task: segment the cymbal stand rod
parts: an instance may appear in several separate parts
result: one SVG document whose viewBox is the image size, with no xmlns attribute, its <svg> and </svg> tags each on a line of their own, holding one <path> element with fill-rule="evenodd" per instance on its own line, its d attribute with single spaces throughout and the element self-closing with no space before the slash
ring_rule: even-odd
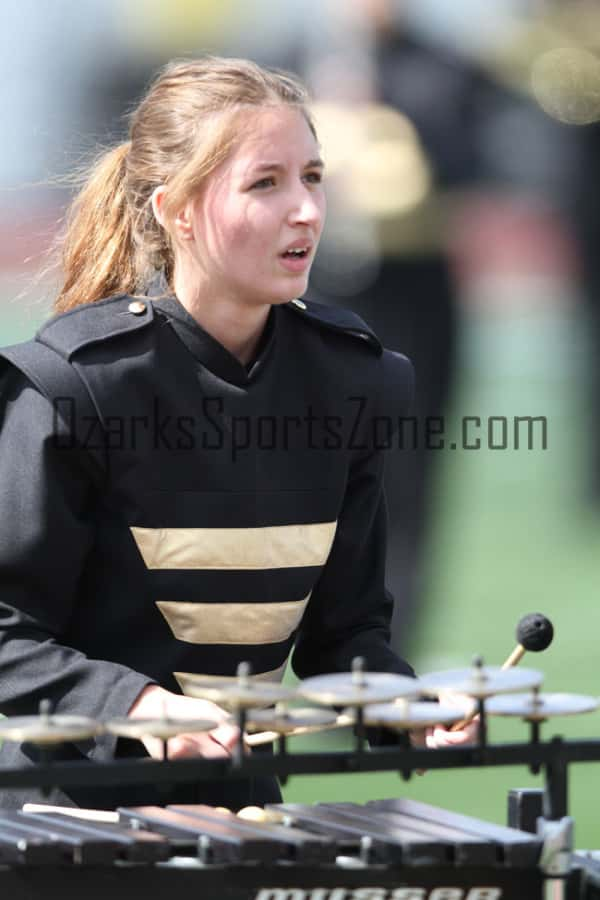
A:
<svg viewBox="0 0 600 900">
<path fill-rule="evenodd" d="M 172 788 L 172 784 L 167 783 L 157 785 L 158 794 L 165 800 L 168 796 Z M 162 761 L 168 761 L 169 756 L 168 737 L 163 737 L 161 742 L 162 744 Z M 162 705 L 162 716 L 163 720 L 168 721 L 169 715 L 165 698 L 163 698 Z"/>
<path fill-rule="evenodd" d="M 39 717 L 49 725 L 53 710 L 53 705 L 50 699 L 44 697 L 39 704 Z M 40 765 L 46 765 L 51 763 L 52 759 L 52 751 L 50 747 L 43 744 L 38 745 L 39 759 Z M 43 797 L 48 797 L 51 793 L 53 787 L 47 786 L 42 786 L 41 791 Z"/>
<path fill-rule="evenodd" d="M 397 746 L 403 749 L 411 748 L 410 736 L 408 731 L 403 732 L 398 730 L 396 737 L 397 737 Z M 411 780 L 413 773 L 413 769 L 409 766 L 400 770 L 399 769 L 399 774 L 403 781 L 407 782 Z M 420 774 L 424 773 L 420 770 L 416 770 Z"/>
<path fill-rule="evenodd" d="M 356 738 L 355 752 L 358 756 L 364 752 L 365 733 L 364 724 L 364 712 L 362 704 L 359 701 L 356 705 L 354 733 Z M 367 686 L 365 671 L 366 664 L 365 658 L 361 656 L 353 657 L 351 668 L 353 685 L 359 689 L 363 688 Z"/>
<path fill-rule="evenodd" d="M 477 709 L 479 718 L 478 739 L 478 744 L 481 749 L 485 749 L 487 745 L 487 717 L 485 707 L 485 698 L 479 697 L 477 701 Z"/>
<path fill-rule="evenodd" d="M 554 751 L 551 759 L 545 765 L 544 818 L 551 820 L 555 820 L 567 815 L 568 805 L 568 767 L 564 755 L 561 751 L 563 747 L 563 740 L 556 735 L 551 741 Z"/>
<path fill-rule="evenodd" d="M 356 747 L 356 753 L 361 755 L 364 751 L 365 739 L 364 712 L 364 709 L 362 705 L 357 705 L 355 715 L 355 725 Z"/>
<path fill-rule="evenodd" d="M 285 733 L 280 733 L 277 740 L 279 756 L 283 759 L 287 754 L 287 737 Z M 279 776 L 279 781 L 284 787 L 288 780 L 288 774 L 283 774 Z"/>
<path fill-rule="evenodd" d="M 163 737 L 161 742 L 162 744 L 162 760 L 164 761 L 168 760 L 168 737 Z M 162 703 L 162 717 L 165 722 L 168 720 L 169 716 L 166 700 L 163 696 Z"/>
<path fill-rule="evenodd" d="M 476 715 L 481 713 L 480 702 L 477 707 L 477 712 L 473 710 L 466 716 L 451 726 L 449 730 L 453 732 L 462 730 L 475 719 Z M 483 682 L 485 678 L 483 667 L 483 658 L 478 655 L 473 659 L 473 672 L 474 678 L 478 681 Z"/>
<path fill-rule="evenodd" d="M 245 755 L 244 738 L 246 727 L 247 713 L 245 707 L 240 705 L 236 708 L 235 713 L 236 723 L 239 730 L 238 738 L 233 748 L 232 757 L 232 763 L 234 768 L 239 768 L 242 764 Z"/>
<path fill-rule="evenodd" d="M 531 742 L 532 746 L 539 744 L 540 738 L 540 726 L 541 720 L 537 717 L 531 719 Z M 534 686 L 532 690 L 532 706 L 539 709 L 542 707 L 542 703 L 539 692 L 539 686 Z M 539 774 L 540 770 L 540 765 L 535 763 L 530 766 L 531 773 L 535 775 Z"/>
<path fill-rule="evenodd" d="M 540 741 L 540 728 L 541 722 L 537 719 L 530 720 L 530 743 L 532 747 L 539 745 Z M 534 775 L 539 775 L 541 767 L 539 763 L 532 763 L 529 767 L 529 771 Z"/>
</svg>

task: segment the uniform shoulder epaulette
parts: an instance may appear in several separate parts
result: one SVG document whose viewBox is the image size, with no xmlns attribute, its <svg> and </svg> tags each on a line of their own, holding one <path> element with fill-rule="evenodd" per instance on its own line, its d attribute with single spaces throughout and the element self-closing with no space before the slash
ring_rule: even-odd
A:
<svg viewBox="0 0 600 900">
<path fill-rule="evenodd" d="M 303 299 L 294 299 L 283 307 L 299 315 L 305 320 L 319 328 L 325 329 L 360 339 L 368 345 L 377 355 L 381 355 L 383 348 L 381 343 L 375 334 L 363 320 L 356 314 L 348 310 L 339 307 L 327 305 Z"/>
<path fill-rule="evenodd" d="M 104 426 L 86 385 L 73 365 L 60 354 L 40 341 L 34 339 L 0 349 L 0 379 L 11 367 L 21 372 L 42 395 L 52 404 L 55 424 L 59 419 L 62 423 L 62 429 L 54 434 L 55 446 L 72 450 L 77 444 L 87 451 L 86 456 L 93 476 L 102 480 L 106 469 L 105 451 L 103 446 L 95 443 L 91 447 L 88 438 L 90 432 L 90 424 L 98 419 L 99 425 Z"/>
<path fill-rule="evenodd" d="M 125 293 L 92 303 L 84 304 L 51 319 L 42 326 L 37 333 L 35 339 L 49 347 L 67 360 L 83 347 L 147 327 L 154 320 L 153 304 L 145 299 L 135 298 Z"/>
</svg>

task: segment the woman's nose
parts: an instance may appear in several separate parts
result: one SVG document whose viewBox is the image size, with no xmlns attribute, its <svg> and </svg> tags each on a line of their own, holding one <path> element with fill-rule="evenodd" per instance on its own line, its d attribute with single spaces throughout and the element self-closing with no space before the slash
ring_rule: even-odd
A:
<svg viewBox="0 0 600 900">
<path fill-rule="evenodd" d="M 295 200 L 290 210 L 290 219 L 292 222 L 309 224 L 314 226 L 320 224 L 323 218 L 323 204 L 320 197 L 318 197 L 312 192 L 308 190 L 304 190 Z"/>
</svg>

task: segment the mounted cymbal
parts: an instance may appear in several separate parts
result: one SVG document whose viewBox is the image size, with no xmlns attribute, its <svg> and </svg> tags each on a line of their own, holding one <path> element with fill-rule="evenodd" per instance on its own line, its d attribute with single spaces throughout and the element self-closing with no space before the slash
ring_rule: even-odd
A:
<svg viewBox="0 0 600 900">
<path fill-rule="evenodd" d="M 535 670 L 518 668 L 502 669 L 501 667 L 485 666 L 477 662 L 470 668 L 458 669 L 426 674 L 419 679 L 423 693 L 434 696 L 445 693 L 459 693 L 475 698 L 486 698 L 496 694 L 508 693 L 526 690 L 540 685 L 543 679 L 542 673 Z"/>
<path fill-rule="evenodd" d="M 364 706 L 368 704 L 390 701 L 399 697 L 415 697 L 422 693 L 418 680 L 392 673 L 370 672 L 363 671 L 361 659 L 354 660 L 352 672 L 318 676 L 306 679 L 298 685 L 298 694 L 302 697 L 319 704 L 335 706 Z"/>
<path fill-rule="evenodd" d="M 178 680 L 185 695 L 210 700 L 229 709 L 272 706 L 277 703 L 291 701 L 296 695 L 296 691 L 279 683 L 264 681 L 259 681 L 250 677 L 250 668 L 248 663 L 239 663 L 237 677 L 224 677 L 222 680 L 190 673 L 178 673 Z"/>
<path fill-rule="evenodd" d="M 554 716 L 576 715 L 595 711 L 599 705 L 598 699 L 593 696 L 562 693 L 545 694 L 534 691 L 530 693 L 516 694 L 503 697 L 495 697 L 489 700 L 486 706 L 487 713 L 493 715 L 518 717 L 532 722 L 541 721 Z"/>
<path fill-rule="evenodd" d="M 182 688 L 187 696 L 210 700 L 229 709 L 268 706 L 278 703 L 292 700 L 296 695 L 294 690 L 279 684 L 264 682 L 252 682 L 246 685 L 241 684 L 236 681 L 222 682 L 206 682 L 200 677 L 192 675 L 186 675 L 182 682 Z"/>
<path fill-rule="evenodd" d="M 82 716 L 42 714 L 38 716 L 9 717 L 0 721 L 0 740 L 4 740 L 21 743 L 25 742 L 40 745 L 50 745 L 85 740 L 96 736 L 104 731 L 103 725 L 96 720 Z"/>
<path fill-rule="evenodd" d="M 450 706 L 432 702 L 410 702 L 401 700 L 395 703 L 377 704 L 366 706 L 364 712 L 364 724 L 371 726 L 383 726 L 388 728 L 401 730 L 413 728 L 433 726 L 439 724 L 451 724 L 461 720 L 469 711 L 468 703 L 462 707 Z"/>
<path fill-rule="evenodd" d="M 254 710 L 248 714 L 246 727 L 249 732 L 271 731 L 286 735 L 293 734 L 299 728 L 310 728 L 317 727 L 324 730 L 330 725 L 336 725 L 337 719 L 335 712 L 318 708 L 302 707 L 294 707 L 294 708 Z"/>
<path fill-rule="evenodd" d="M 148 737 L 153 737 L 165 740 L 183 733 L 205 732 L 217 728 L 218 724 L 215 720 L 197 719 L 173 719 L 165 716 L 165 718 L 145 719 L 126 718 L 109 720 L 104 723 L 107 732 L 117 736 L 139 740 Z"/>
</svg>

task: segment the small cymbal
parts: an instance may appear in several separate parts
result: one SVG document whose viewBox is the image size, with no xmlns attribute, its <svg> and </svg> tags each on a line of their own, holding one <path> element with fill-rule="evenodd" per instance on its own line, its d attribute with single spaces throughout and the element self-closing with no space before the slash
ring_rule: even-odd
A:
<svg viewBox="0 0 600 900">
<path fill-rule="evenodd" d="M 0 721 L 0 739 L 20 743 L 25 742 L 40 745 L 51 745 L 89 739 L 103 732 L 104 728 L 102 723 L 88 717 L 69 715 L 53 715 L 43 714 L 38 716 L 9 717 Z"/>
<path fill-rule="evenodd" d="M 485 698 L 497 694 L 516 692 L 529 689 L 540 685 L 543 679 L 542 673 L 535 670 L 517 668 L 503 669 L 499 667 L 485 666 L 475 666 L 470 668 L 451 670 L 427 674 L 420 677 L 419 681 L 424 693 L 435 696 L 441 693 L 448 692 L 464 694 L 476 698 Z"/>
<path fill-rule="evenodd" d="M 337 720 L 335 712 L 317 708 L 304 707 L 304 708 L 295 707 L 279 711 L 275 709 L 255 710 L 248 714 L 246 726 L 249 732 L 273 731 L 285 735 L 293 733 L 297 728 L 319 726 L 325 730 L 327 726 L 335 724 Z"/>
<path fill-rule="evenodd" d="M 149 719 L 123 718 L 119 719 L 108 720 L 105 724 L 106 731 L 117 736 L 134 739 L 141 739 L 147 737 L 153 737 L 165 740 L 183 733 L 190 733 L 210 731 L 218 726 L 217 721 L 202 719 L 181 719 L 163 718 Z"/>
<path fill-rule="evenodd" d="M 228 708 L 249 708 L 273 705 L 277 703 L 289 701 L 296 696 L 295 690 L 279 683 L 238 678 L 232 678 L 220 680 L 208 679 L 188 673 L 179 673 L 178 678 L 182 689 L 185 695 L 198 698 L 207 699 Z"/>
<path fill-rule="evenodd" d="M 467 703 L 462 707 L 450 706 L 432 702 L 414 702 L 400 701 L 396 703 L 377 704 L 366 706 L 364 712 L 364 721 L 367 726 L 384 726 L 388 728 L 401 730 L 416 727 L 426 727 L 441 724 L 450 724 L 460 721 L 470 710 Z"/>
<path fill-rule="evenodd" d="M 598 699 L 592 696 L 563 693 L 542 693 L 532 692 L 491 698 L 486 704 L 486 711 L 491 715 L 519 717 L 531 721 L 542 721 L 553 716 L 575 715 L 595 711 L 599 705 Z"/>
<path fill-rule="evenodd" d="M 334 706 L 359 706 L 392 700 L 398 697 L 413 697 L 422 693 L 419 680 L 391 673 L 354 671 L 349 673 L 338 673 L 312 677 L 300 682 L 298 689 L 299 695 L 313 702 Z"/>
</svg>

